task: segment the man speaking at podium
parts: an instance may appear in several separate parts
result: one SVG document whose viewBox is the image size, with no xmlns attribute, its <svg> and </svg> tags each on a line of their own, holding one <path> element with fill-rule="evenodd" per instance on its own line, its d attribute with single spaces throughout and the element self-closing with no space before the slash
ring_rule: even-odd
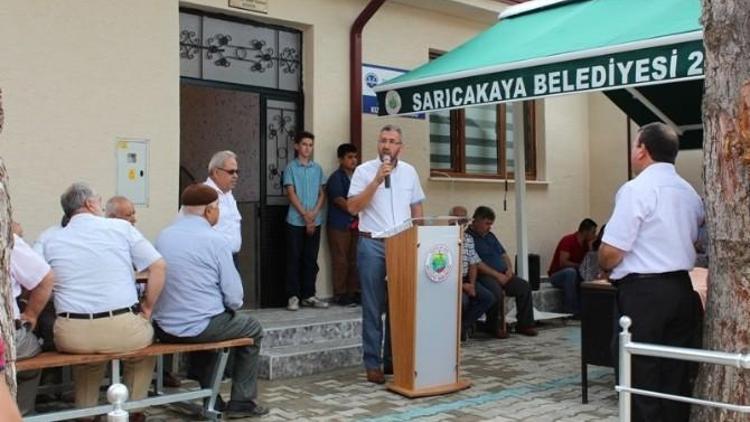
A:
<svg viewBox="0 0 750 422">
<path fill-rule="evenodd" d="M 386 125 L 380 130 L 377 148 L 379 158 L 368 161 L 357 167 L 352 177 L 347 203 L 348 211 L 352 214 L 359 214 L 360 237 L 358 242 L 357 261 L 360 277 L 363 318 L 363 358 L 368 382 L 383 384 L 385 380 L 384 373 L 392 373 L 392 365 L 390 345 L 390 335 L 387 325 L 384 331 L 382 316 L 386 309 L 386 281 L 385 244 L 384 239 L 372 236 L 392 228 L 411 218 L 423 216 L 422 202 L 425 197 L 415 167 L 398 159 L 403 146 L 401 129 L 394 125 Z M 385 345 L 382 344 L 385 331 Z"/>
</svg>

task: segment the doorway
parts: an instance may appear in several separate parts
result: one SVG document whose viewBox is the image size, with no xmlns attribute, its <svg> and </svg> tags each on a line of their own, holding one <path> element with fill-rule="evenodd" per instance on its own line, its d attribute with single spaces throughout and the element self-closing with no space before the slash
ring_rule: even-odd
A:
<svg viewBox="0 0 750 422">
<path fill-rule="evenodd" d="M 221 150 L 231 150 L 236 154 L 241 176 L 233 192 L 242 218 L 242 247 L 238 255 L 238 269 L 242 278 L 245 295 L 245 306 L 257 307 L 259 286 L 257 286 L 257 246 L 253 240 L 258 232 L 258 212 L 260 200 L 260 99 L 258 94 L 228 89 L 182 83 L 180 93 L 180 192 L 191 183 L 205 181 L 208 175 L 207 165 L 212 155 Z"/>
<path fill-rule="evenodd" d="M 302 38 L 298 30 L 198 10 L 180 9 L 180 120 L 180 193 L 188 183 L 206 181 L 208 161 L 215 152 L 227 149 L 237 153 L 241 179 L 233 192 L 242 216 L 242 247 L 239 253 L 239 269 L 245 292 L 245 308 L 285 306 L 285 220 L 288 204 L 282 185 L 282 173 L 293 156 L 293 137 L 302 116 L 301 106 L 303 102 L 301 62 Z"/>
</svg>

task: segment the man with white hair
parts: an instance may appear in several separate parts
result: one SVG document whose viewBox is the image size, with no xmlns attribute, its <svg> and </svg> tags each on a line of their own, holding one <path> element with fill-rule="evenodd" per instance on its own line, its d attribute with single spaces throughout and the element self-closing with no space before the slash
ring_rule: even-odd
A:
<svg viewBox="0 0 750 422">
<path fill-rule="evenodd" d="M 157 304 L 154 316 L 156 336 L 162 341 L 173 343 L 189 343 L 212 342 L 238 338 L 253 338 L 253 345 L 234 348 L 234 362 L 231 372 L 232 385 L 230 401 L 225 408 L 219 396 L 216 410 L 225 411 L 229 416 L 252 417 L 268 413 L 267 409 L 257 404 L 257 384 L 258 358 L 263 331 L 259 322 L 249 314 L 237 312 L 243 303 L 243 285 L 233 262 L 230 246 L 225 238 L 211 228 L 220 220 L 219 194 L 213 189 L 203 184 L 195 184 L 187 187 L 182 194 L 183 217 L 177 219 L 159 234 L 156 246 L 168 264 L 165 288 Z M 215 353 L 192 353 L 189 371 L 200 383 L 203 388 L 210 388 Z"/>
<path fill-rule="evenodd" d="M 241 216 L 234 197 L 232 191 L 236 186 L 239 176 L 238 164 L 236 154 L 228 150 L 216 152 L 210 160 L 208 167 L 208 177 L 205 184 L 218 192 L 219 220 L 214 226 L 214 230 L 218 231 L 226 238 L 230 245 L 232 254 L 237 254 L 240 250 L 242 241 L 241 236 Z"/>
<path fill-rule="evenodd" d="M 57 278 L 54 289 L 54 302 L 57 315 L 54 328 L 55 343 L 59 351 L 78 354 L 127 352 L 143 348 L 152 343 L 154 334 L 150 321 L 151 313 L 164 285 L 165 263 L 157 251 L 132 224 L 119 219 L 104 218 L 100 197 L 85 183 L 74 183 L 61 195 L 61 203 L 64 213 L 71 218 L 66 227 L 53 233 L 44 245 L 44 254 Z M 100 386 L 106 370 L 106 363 L 74 365 L 76 407 L 90 407 L 97 404 Z M 133 400 L 145 399 L 152 377 L 155 360 L 152 356 L 124 360 L 124 379 Z M 149 275 L 145 297 L 139 302 L 133 277 L 133 267 L 139 271 L 149 270 Z"/>
<path fill-rule="evenodd" d="M 126 196 L 114 196 L 108 200 L 105 205 L 105 216 L 108 218 L 117 218 L 128 221 L 134 226 L 137 221 L 134 205 Z"/>
</svg>

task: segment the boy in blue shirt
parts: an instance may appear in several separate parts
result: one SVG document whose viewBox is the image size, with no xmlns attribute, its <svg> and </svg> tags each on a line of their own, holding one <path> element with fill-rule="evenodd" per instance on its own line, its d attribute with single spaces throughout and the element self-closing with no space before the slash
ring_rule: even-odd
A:
<svg viewBox="0 0 750 422">
<path fill-rule="evenodd" d="M 294 147 L 296 158 L 289 163 L 283 174 L 283 184 L 289 198 L 290 204 L 287 216 L 287 225 L 286 248 L 287 252 L 286 287 L 288 298 L 287 310 L 294 311 L 298 310 L 300 305 L 327 309 L 328 304 L 315 297 L 315 284 L 318 271 L 317 259 L 320 241 L 320 227 L 322 220 L 320 213 L 325 199 L 323 188 L 325 180 L 321 166 L 312 160 L 314 136 L 311 132 L 302 131 L 296 134 Z"/>
<path fill-rule="evenodd" d="M 343 306 L 348 306 L 359 302 L 359 279 L 356 265 L 358 233 L 357 226 L 357 217 L 350 214 L 347 209 L 346 202 L 352 174 L 357 165 L 357 148 L 353 144 L 345 143 L 336 148 L 339 162 L 339 168 L 329 176 L 326 186 L 328 203 L 327 224 L 327 235 L 331 258 L 334 302 Z"/>
</svg>

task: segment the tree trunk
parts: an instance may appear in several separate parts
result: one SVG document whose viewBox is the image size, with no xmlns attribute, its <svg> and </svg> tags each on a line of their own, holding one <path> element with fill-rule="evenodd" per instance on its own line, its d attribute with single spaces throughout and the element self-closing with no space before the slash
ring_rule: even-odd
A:
<svg viewBox="0 0 750 422">
<path fill-rule="evenodd" d="M 750 82 L 750 10 L 744 0 L 703 0 L 704 41 L 706 54 L 705 89 L 703 104 L 704 122 L 704 176 L 706 196 L 705 201 L 709 238 L 709 285 L 707 309 L 704 327 L 704 345 L 706 349 L 733 352 L 750 352 Z M 695 397 L 747 405 L 750 394 L 750 373 L 746 370 L 714 365 L 702 365 L 696 385 Z M 747 415 L 694 406 L 692 419 L 696 421 L 731 421 L 748 420 Z"/>
<path fill-rule="evenodd" d="M 15 347 L 13 339 L 15 330 L 12 321 L 12 303 L 14 299 L 11 292 L 9 265 L 10 252 L 12 245 L 10 200 L 7 188 L 7 173 L 4 163 L 0 157 L 0 332 L 5 348 L 6 371 L 5 375 L 12 394 L 15 395 L 16 388 L 15 373 Z M 0 90 L 0 133 L 3 131 L 4 116 L 2 104 L 2 90 Z"/>
</svg>

